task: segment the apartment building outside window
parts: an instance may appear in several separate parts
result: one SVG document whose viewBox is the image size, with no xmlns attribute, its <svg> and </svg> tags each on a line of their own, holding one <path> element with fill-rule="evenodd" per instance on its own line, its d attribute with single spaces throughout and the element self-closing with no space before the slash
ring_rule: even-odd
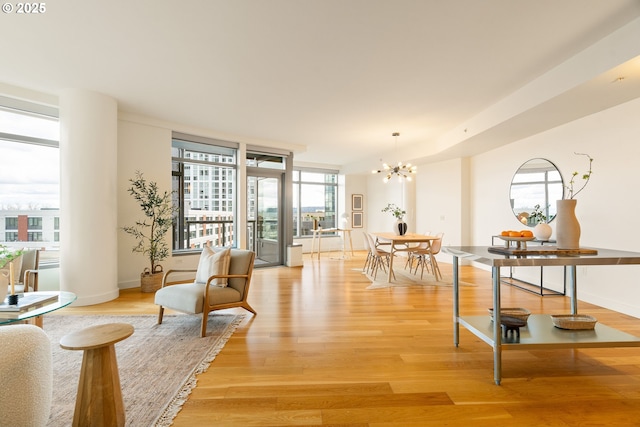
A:
<svg viewBox="0 0 640 427">
<path fill-rule="evenodd" d="M 18 218 L 16 217 L 5 217 L 5 229 L 8 230 L 17 230 L 18 228 Z"/>
<path fill-rule="evenodd" d="M 173 231 L 173 251 L 200 249 L 208 242 L 214 247 L 236 246 L 236 242 L 237 168 L 237 144 L 175 133 L 172 142 L 172 187 L 174 194 L 173 204 L 176 209 Z"/>
</svg>

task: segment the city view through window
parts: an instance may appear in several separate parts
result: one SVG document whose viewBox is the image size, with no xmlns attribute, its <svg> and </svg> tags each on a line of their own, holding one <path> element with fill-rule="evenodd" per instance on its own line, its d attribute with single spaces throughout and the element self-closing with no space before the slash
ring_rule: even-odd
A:
<svg viewBox="0 0 640 427">
<path fill-rule="evenodd" d="M 59 245 L 60 174 L 58 141 L 59 137 L 59 124 L 57 118 L 15 111 L 0 107 L 0 158 L 4 159 L 0 172 L 0 243 L 8 247 L 18 249 L 26 247 L 44 249 L 41 253 L 41 263 L 57 262 Z"/>
</svg>

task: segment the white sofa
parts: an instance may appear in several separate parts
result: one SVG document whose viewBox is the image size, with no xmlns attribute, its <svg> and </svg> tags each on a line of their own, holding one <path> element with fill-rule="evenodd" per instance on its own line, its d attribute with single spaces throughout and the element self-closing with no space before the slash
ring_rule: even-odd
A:
<svg viewBox="0 0 640 427">
<path fill-rule="evenodd" d="M 0 326 L 0 427 L 37 427 L 46 425 L 50 414 L 52 395 L 52 353 L 50 340 L 42 329 L 33 325 L 18 324 L 14 325 Z"/>
</svg>

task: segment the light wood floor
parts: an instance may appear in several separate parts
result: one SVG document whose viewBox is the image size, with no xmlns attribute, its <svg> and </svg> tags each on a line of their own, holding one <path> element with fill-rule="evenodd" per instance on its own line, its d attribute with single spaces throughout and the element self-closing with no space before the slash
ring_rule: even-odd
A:
<svg viewBox="0 0 640 427">
<path fill-rule="evenodd" d="M 412 287 L 365 290 L 370 282 L 359 272 L 364 260 L 364 251 L 351 260 L 335 260 L 324 254 L 320 261 L 305 256 L 303 268 L 272 268 L 255 270 L 249 301 L 259 314 L 247 317 L 206 372 L 199 377 L 198 384 L 175 421 L 175 426 L 467 426 L 640 426 L 640 348 L 516 351 L 503 352 L 503 385 L 494 383 L 491 348 L 461 327 L 461 345 L 456 349 L 452 342 L 452 293 L 450 287 Z M 461 280 L 478 284 L 461 288 L 461 312 L 468 314 L 485 314 L 491 305 L 490 273 L 470 267 L 462 267 Z M 90 307 L 68 308 L 63 313 L 139 314 L 156 312 L 151 295 L 128 289 L 115 301 Z M 503 306 L 526 307 L 534 313 L 569 313 L 569 303 L 566 297 L 541 297 L 503 285 Z M 640 336 L 640 320 L 580 302 L 579 309 L 606 324 Z M 451 265 L 440 263 L 444 277 L 451 275 Z"/>
</svg>

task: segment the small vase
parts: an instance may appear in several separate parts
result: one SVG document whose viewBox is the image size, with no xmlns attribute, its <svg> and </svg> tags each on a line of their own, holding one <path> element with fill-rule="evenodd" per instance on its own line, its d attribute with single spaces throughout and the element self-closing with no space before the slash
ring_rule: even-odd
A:
<svg viewBox="0 0 640 427">
<path fill-rule="evenodd" d="M 580 245 L 579 243 L 581 231 L 580 225 L 575 213 L 577 201 L 576 199 L 564 199 L 560 200 L 557 200 L 557 214 L 555 218 L 556 222 L 556 233 L 557 249 L 579 249 Z"/>
<path fill-rule="evenodd" d="M 402 218 L 398 218 L 395 224 L 394 231 L 396 235 L 404 235 L 407 231 L 407 225 Z"/>
<path fill-rule="evenodd" d="M 534 235 L 537 240 L 542 241 L 548 241 L 551 236 L 552 232 L 552 228 L 547 223 L 543 223 L 541 222 L 536 225 L 533 230 Z"/>
</svg>

